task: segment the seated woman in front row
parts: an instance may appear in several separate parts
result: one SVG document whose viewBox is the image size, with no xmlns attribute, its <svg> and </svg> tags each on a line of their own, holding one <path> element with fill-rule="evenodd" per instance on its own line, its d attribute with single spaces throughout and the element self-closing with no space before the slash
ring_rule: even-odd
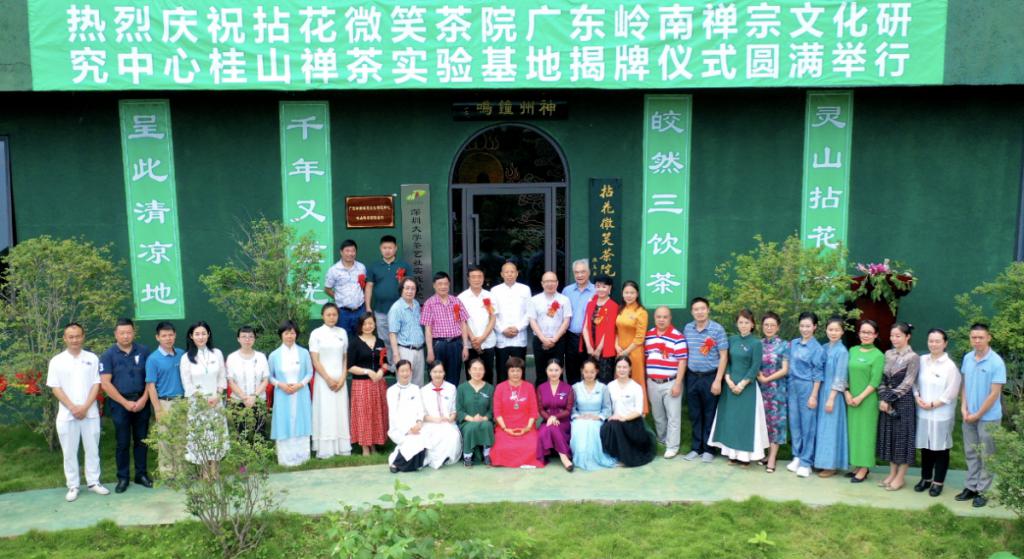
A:
<svg viewBox="0 0 1024 559">
<path fill-rule="evenodd" d="M 603 451 L 600 434 L 602 425 L 613 413 L 607 385 L 596 380 L 598 375 L 598 362 L 591 357 L 584 361 L 581 372 L 583 380 L 574 384 L 574 404 L 572 412 L 571 435 L 570 444 L 574 465 L 585 470 L 594 470 L 616 466 L 616 460 Z"/>
<path fill-rule="evenodd" d="M 401 360 L 396 363 L 397 383 L 387 389 L 386 396 L 389 418 L 387 436 L 397 445 L 388 458 L 391 473 L 415 471 L 423 467 L 427 453 L 426 437 L 422 434 L 425 412 L 419 387 L 411 383 L 412 373 L 411 361 Z"/>
<path fill-rule="evenodd" d="M 456 408 L 456 387 L 445 380 L 445 370 L 442 362 L 436 361 L 430 365 L 429 374 L 431 382 L 420 389 L 425 414 L 422 434 L 427 440 L 427 448 L 426 465 L 438 470 L 442 465 L 458 462 L 463 453 L 462 437 L 456 422 L 457 415 Z"/>
<path fill-rule="evenodd" d="M 647 430 L 642 417 L 643 405 L 643 391 L 639 384 L 631 379 L 631 360 L 626 356 L 619 356 L 614 363 L 615 380 L 607 385 L 612 405 L 612 414 L 601 428 L 600 436 L 604 451 L 624 466 L 631 467 L 646 465 L 653 460 L 655 451 L 654 434 Z"/>
<path fill-rule="evenodd" d="M 494 391 L 493 413 L 496 425 L 494 445 L 490 454 L 492 466 L 533 468 L 544 466 L 543 462 L 537 459 L 538 438 L 535 426 L 538 415 L 538 406 L 534 387 L 523 382 L 524 361 L 517 357 L 510 357 L 507 363 L 508 380 L 499 384 Z"/>
<path fill-rule="evenodd" d="M 538 433 L 537 459 L 544 462 L 549 453 L 557 453 L 566 471 L 573 472 L 574 466 L 571 457 L 570 441 L 571 427 L 570 419 L 574 401 L 574 391 L 568 383 L 562 381 L 563 369 L 559 359 L 551 359 L 546 367 L 548 381 L 538 385 L 536 390 L 541 422 Z"/>
<path fill-rule="evenodd" d="M 485 368 L 482 360 L 475 358 L 470 361 L 468 367 L 469 380 L 459 385 L 456 392 L 456 417 L 462 437 L 463 462 L 466 467 L 472 467 L 475 449 L 481 446 L 484 464 L 491 465 L 491 448 L 494 443 L 494 429 L 492 407 L 494 387 L 484 380 Z M 432 376 L 437 367 L 436 363 L 431 369 Z"/>
</svg>

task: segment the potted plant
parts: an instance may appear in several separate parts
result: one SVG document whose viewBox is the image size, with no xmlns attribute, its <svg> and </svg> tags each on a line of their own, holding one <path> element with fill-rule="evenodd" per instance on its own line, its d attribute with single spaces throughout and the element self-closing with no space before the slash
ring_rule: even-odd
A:
<svg viewBox="0 0 1024 559">
<path fill-rule="evenodd" d="M 880 263 L 856 264 L 855 269 L 861 274 L 850 277 L 853 306 L 861 311 L 860 319 L 872 319 L 879 325 L 879 336 L 876 343 L 883 351 L 889 349 L 890 345 L 887 334 L 896 320 L 899 300 L 910 292 L 916 284 L 918 279 L 909 268 L 898 262 L 891 262 L 888 258 Z"/>
</svg>

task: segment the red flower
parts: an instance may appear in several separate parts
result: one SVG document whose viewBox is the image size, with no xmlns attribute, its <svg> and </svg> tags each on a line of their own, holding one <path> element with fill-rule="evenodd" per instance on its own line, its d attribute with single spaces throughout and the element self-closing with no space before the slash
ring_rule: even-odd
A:
<svg viewBox="0 0 1024 559">
<path fill-rule="evenodd" d="M 453 313 L 454 319 L 458 322 L 462 320 L 461 315 L 461 309 L 458 303 L 453 304 Z"/>
<path fill-rule="evenodd" d="M 551 303 L 547 311 L 547 315 L 550 317 L 554 317 L 558 310 L 559 310 L 560 306 L 559 302 L 556 300 Z"/>
<path fill-rule="evenodd" d="M 2 375 L 0 375 L 0 397 L 2 397 L 6 390 L 8 385 L 8 382 L 6 376 Z"/>
<path fill-rule="evenodd" d="M 487 298 L 483 298 L 483 304 L 485 308 L 488 312 L 490 314 L 494 314 L 494 308 L 493 310 L 491 299 Z"/>
<path fill-rule="evenodd" d="M 358 277 L 358 282 L 360 286 L 360 288 L 365 289 L 366 285 L 366 275 L 361 273 Z"/>
<path fill-rule="evenodd" d="M 709 337 L 705 339 L 705 340 L 700 349 L 700 353 L 705 356 L 709 354 L 711 350 L 715 348 L 716 344 L 713 338 Z"/>
<path fill-rule="evenodd" d="M 399 267 L 396 273 L 396 280 L 400 283 L 403 281 L 406 276 L 406 272 L 405 268 L 403 268 Z"/>
<path fill-rule="evenodd" d="M 37 395 L 41 394 L 41 390 L 38 384 L 36 379 L 30 379 L 30 381 L 26 384 L 25 389 L 25 393 L 28 395 Z"/>
<path fill-rule="evenodd" d="M 380 368 L 384 368 L 386 367 L 387 357 L 387 352 L 385 348 L 382 348 L 380 351 L 379 360 L 379 364 Z"/>
</svg>

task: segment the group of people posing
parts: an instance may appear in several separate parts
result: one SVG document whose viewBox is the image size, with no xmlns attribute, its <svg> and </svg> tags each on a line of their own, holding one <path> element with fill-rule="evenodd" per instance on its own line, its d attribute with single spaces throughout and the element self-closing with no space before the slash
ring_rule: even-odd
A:
<svg viewBox="0 0 1024 559">
<path fill-rule="evenodd" d="M 799 338 L 787 342 L 778 337 L 782 319 L 771 311 L 760 318 L 761 337 L 751 312 L 739 312 L 733 336 L 711 318 L 708 300 L 698 297 L 689 305 L 693 321 L 677 330 L 668 307 L 655 308 L 652 328 L 635 282 L 623 283 L 620 306 L 612 297 L 613 281 L 603 274 L 591 279 L 586 259 L 573 262 L 574 282 L 559 293 L 556 273 L 543 274 L 540 294 L 517 282 L 518 268 L 510 261 L 501 268 L 502 283 L 486 290 L 481 269 L 470 267 L 466 292 L 451 296 L 449 275 L 440 271 L 433 276 L 433 295 L 420 305 L 410 267 L 398 259 L 395 237 L 384 236 L 380 243 L 381 260 L 367 268 L 356 260 L 356 243 L 343 241 L 340 260 L 326 273 L 326 292 L 335 299 L 322 306 L 323 324 L 310 333 L 308 349 L 297 344 L 300 326 L 288 320 L 277 329 L 282 344 L 267 357 L 253 349 L 257 333 L 245 326 L 237 331 L 239 349 L 226 358 L 214 347 L 210 325 L 199 321 L 188 328 L 185 351 L 175 347 L 175 327 L 167 321 L 156 326 L 157 350 L 150 352 L 136 342 L 131 320 L 118 321 L 115 344 L 99 358 L 82 349 L 82 328 L 72 324 L 64 331 L 67 350 L 52 359 L 47 381 L 62 404 L 58 418 L 70 499 L 78 498 L 78 439 L 86 445 L 86 479 L 91 490 L 102 494 L 97 453 L 99 430 L 95 402 L 100 383 L 109 398 L 117 435 L 118 493 L 129 487 L 129 447 L 134 447 L 136 483 L 150 487 L 144 446 L 152 408 L 158 419 L 180 400 L 199 394 L 216 410 L 225 394 L 232 405 L 254 408 L 257 432 L 267 423 L 281 464 L 298 465 L 311 458 L 350 454 L 354 443 L 368 456 L 389 439 L 396 445 L 387 462 L 393 473 L 454 463 L 541 468 L 550 457 L 568 470 L 643 465 L 654 459 L 657 441 L 665 445 L 664 459 L 680 454 L 682 403 L 686 402 L 693 439 L 684 460 L 710 462 L 719 454 L 741 468 L 757 462 L 774 474 L 780 446 L 789 442 L 794 459 L 785 467 L 800 477 L 830 477 L 846 469 L 853 483 L 863 482 L 878 458 L 891 464 L 880 487 L 899 491 L 918 448 L 922 449 L 922 479 L 914 488 L 938 497 L 945 481 L 959 396 L 968 469 L 967 487 L 956 497 L 984 507 L 992 478 L 983 463 L 995 447 L 987 429 L 1001 419 L 1000 395 L 1006 372 L 985 325 L 971 327 L 971 346 L 959 370 L 946 354 L 946 333 L 938 329 L 928 332 L 928 354 L 919 357 L 911 347 L 912 327 L 900 322 L 885 334 L 870 320 L 857 324 L 861 345 L 848 350 L 841 341 L 845 323 L 836 317 L 825 322 L 826 345 L 818 342 L 818 317 L 808 312 L 799 317 Z M 532 333 L 536 385 L 525 382 L 528 332 Z M 893 348 L 884 354 L 873 344 L 878 335 L 889 335 Z M 643 419 L 653 415 L 654 434 Z"/>
</svg>

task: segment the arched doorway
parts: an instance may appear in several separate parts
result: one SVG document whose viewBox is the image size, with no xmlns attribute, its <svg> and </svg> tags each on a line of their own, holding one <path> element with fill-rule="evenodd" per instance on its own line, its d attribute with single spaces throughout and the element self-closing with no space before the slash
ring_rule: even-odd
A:
<svg viewBox="0 0 1024 559">
<path fill-rule="evenodd" d="M 562 151 L 552 139 L 538 129 L 523 124 L 502 124 L 486 128 L 473 135 L 461 148 L 455 158 L 450 175 L 452 219 L 451 242 L 453 289 L 457 293 L 466 287 L 465 278 L 468 267 L 477 263 L 485 272 L 485 288 L 501 283 L 500 268 L 506 260 L 516 261 L 520 270 L 519 281 L 528 285 L 534 293 L 541 291 L 540 279 L 545 270 L 556 270 L 562 284 L 566 279 L 567 197 L 568 171 Z"/>
</svg>

